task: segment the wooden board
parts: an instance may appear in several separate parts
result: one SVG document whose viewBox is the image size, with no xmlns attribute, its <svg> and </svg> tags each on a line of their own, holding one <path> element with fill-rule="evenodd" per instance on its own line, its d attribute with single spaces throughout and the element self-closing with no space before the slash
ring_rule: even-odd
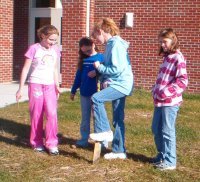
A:
<svg viewBox="0 0 200 182">
<path fill-rule="evenodd" d="M 94 147 L 93 159 L 93 163 L 99 159 L 101 154 L 101 143 L 96 141 L 95 140 Z"/>
</svg>

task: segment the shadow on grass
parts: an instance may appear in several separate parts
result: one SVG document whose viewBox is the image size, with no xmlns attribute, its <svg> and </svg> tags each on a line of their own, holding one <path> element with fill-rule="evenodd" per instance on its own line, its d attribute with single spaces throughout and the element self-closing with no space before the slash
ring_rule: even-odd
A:
<svg viewBox="0 0 200 182">
<path fill-rule="evenodd" d="M 14 145 L 19 147 L 30 148 L 29 140 L 30 126 L 25 124 L 17 123 L 15 121 L 6 119 L 0 118 L 0 142 L 2 142 L 6 143 L 10 145 Z M 149 158 L 141 154 L 139 154 L 127 153 L 128 158 L 133 160 L 135 161 L 139 161 L 145 163 L 149 163 L 151 160 L 151 158 Z M 76 140 L 72 138 L 66 137 L 59 133 L 58 135 L 59 141 L 59 145 L 67 145 L 70 147 L 76 143 Z M 76 151 L 70 151 L 60 150 L 60 154 L 64 156 L 80 159 L 87 161 L 89 163 L 93 162 L 79 155 L 78 154 Z M 90 143 L 89 147 L 83 149 L 85 150 L 92 151 L 94 150 L 94 146 L 95 145 L 91 144 Z M 105 151 L 102 151 L 102 155 L 108 152 L 112 152 L 109 150 Z"/>
<path fill-rule="evenodd" d="M 31 148 L 29 141 L 30 129 L 30 125 L 29 125 L 18 123 L 12 120 L 8 120 L 3 118 L 0 118 L 0 142 L 3 142 L 9 145 L 13 145 L 19 147 L 27 148 Z M 85 157 L 80 156 L 74 151 L 67 151 L 59 149 L 60 155 L 61 155 L 78 159 L 81 159 L 86 161 L 89 163 L 91 163 L 91 161 L 84 158 Z M 59 141 L 60 139 L 59 145 L 66 145 L 64 144 L 70 145 L 74 144 L 76 141 L 75 139 L 63 137 L 62 134 L 58 134 Z M 88 149 L 92 150 L 92 147 Z"/>
<path fill-rule="evenodd" d="M 146 156 L 142 154 L 127 153 L 128 160 L 129 159 L 136 161 L 136 162 L 149 163 L 152 161 L 152 158 Z M 60 146 L 61 145 L 69 145 L 69 147 L 70 147 L 75 144 L 77 140 L 63 136 L 60 132 L 58 135 L 60 143 L 59 141 Z M 79 156 L 76 152 L 72 152 L 60 151 L 61 155 L 70 156 L 70 155 L 75 158 L 80 159 L 82 159 L 88 162 L 88 163 L 92 163 L 92 161 L 90 160 L 88 160 L 83 157 Z M 86 148 L 82 148 L 84 150 L 93 151 L 94 149 L 94 144 L 90 143 L 88 147 Z M 101 151 L 101 157 L 102 157 L 107 153 L 112 152 L 112 150 L 110 149 L 105 149 Z M 79 149 L 80 149 L 80 148 L 76 148 Z"/>
<path fill-rule="evenodd" d="M 66 156 L 71 156 L 72 158 L 81 159 L 88 162 L 88 163 L 92 163 L 92 161 L 85 158 L 85 157 L 78 155 L 78 150 L 82 150 L 93 151 L 94 149 L 94 144 L 90 143 L 89 142 L 89 146 L 84 148 L 79 147 L 75 148 L 72 147 L 76 145 L 77 139 L 70 138 L 65 136 L 61 133 L 58 134 L 59 141 L 59 145 L 67 145 L 70 149 L 70 151 L 69 151 L 59 150 L 61 155 Z M 71 151 L 72 150 L 76 150 L 76 153 L 75 151 Z"/>
<path fill-rule="evenodd" d="M 24 148 L 29 148 L 30 146 L 28 142 L 29 140 L 29 135 L 30 127 L 31 126 L 23 124 L 14 122 L 16 121 L 9 120 L 2 118 L 0 118 L 0 141 L 5 143 L 17 146 L 26 147 Z M 13 135 L 11 136 L 7 137 L 9 136 L 7 135 Z"/>
<path fill-rule="evenodd" d="M 59 140 L 59 144 L 62 145 L 72 145 L 76 143 L 76 140 L 75 139 L 64 136 L 62 133 L 58 133 L 58 135 L 57 135 Z"/>
<path fill-rule="evenodd" d="M 71 148 L 73 148 L 73 145 L 75 145 L 77 141 L 77 139 L 73 139 L 73 138 L 66 137 L 61 133 L 58 134 L 59 141 L 59 145 L 67 145 Z M 78 149 L 82 149 L 86 150 L 93 151 L 94 147 L 94 144 L 90 143 L 89 142 L 89 146 L 84 148 L 78 147 L 76 148 Z"/>
<path fill-rule="evenodd" d="M 152 158 L 146 156 L 142 154 L 127 153 L 128 160 L 129 159 L 136 161 L 136 162 L 149 163 L 152 161 Z M 75 144 L 77 140 L 63 136 L 61 133 L 58 135 L 60 140 L 60 145 L 69 145 L 70 147 Z M 74 158 L 81 159 L 87 161 L 88 163 L 92 163 L 92 161 L 90 160 L 85 159 L 84 157 L 80 156 L 75 152 L 71 152 L 61 151 L 61 155 L 70 156 L 72 156 Z M 94 149 L 94 144 L 90 143 L 90 145 L 86 148 L 81 148 L 84 150 L 93 151 Z M 102 157 L 107 153 L 112 152 L 112 150 L 110 149 L 105 149 L 101 151 L 101 157 Z M 78 147 L 77 149 L 79 149 Z"/>
<path fill-rule="evenodd" d="M 63 155 L 63 156 L 72 158 L 80 160 L 83 160 L 89 163 L 92 163 L 92 160 L 89 160 L 84 157 L 85 156 L 80 156 L 78 153 L 73 151 L 72 153 L 72 151 L 60 150 L 59 151 L 59 155 Z"/>
<path fill-rule="evenodd" d="M 131 159 L 137 162 L 150 163 L 152 160 L 153 159 L 142 154 L 127 153 L 128 159 Z"/>
</svg>

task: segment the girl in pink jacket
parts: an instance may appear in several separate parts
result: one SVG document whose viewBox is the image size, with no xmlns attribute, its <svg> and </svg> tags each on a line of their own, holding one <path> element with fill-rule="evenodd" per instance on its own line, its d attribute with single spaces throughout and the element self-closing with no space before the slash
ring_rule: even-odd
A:
<svg viewBox="0 0 200 182">
<path fill-rule="evenodd" d="M 163 55 L 163 63 L 161 64 L 157 79 L 152 91 L 153 95 L 154 105 L 154 114 L 152 124 L 152 131 L 154 135 L 155 144 L 157 149 L 158 154 L 152 161 L 156 168 L 163 170 L 172 170 L 176 168 L 176 136 L 175 125 L 178 111 L 180 106 L 182 102 L 182 94 L 186 87 L 188 83 L 188 79 L 186 69 L 186 61 L 184 57 L 178 48 L 178 40 L 176 34 L 173 29 L 169 28 L 161 31 L 158 37 L 160 42 L 160 50 L 159 55 Z"/>
</svg>

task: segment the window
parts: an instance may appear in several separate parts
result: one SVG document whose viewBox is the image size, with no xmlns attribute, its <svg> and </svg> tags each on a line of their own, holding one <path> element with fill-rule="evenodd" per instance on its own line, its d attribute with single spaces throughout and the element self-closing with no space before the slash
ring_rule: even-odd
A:
<svg viewBox="0 0 200 182">
<path fill-rule="evenodd" d="M 45 25 L 47 25 L 51 24 L 51 18 L 37 18 L 39 17 L 35 18 L 35 42 L 40 42 L 39 38 L 37 36 L 37 30 L 41 27 Z"/>
<path fill-rule="evenodd" d="M 55 8 L 55 1 L 57 0 L 33 0 L 33 7 L 36 8 L 46 8 L 50 7 Z"/>
</svg>

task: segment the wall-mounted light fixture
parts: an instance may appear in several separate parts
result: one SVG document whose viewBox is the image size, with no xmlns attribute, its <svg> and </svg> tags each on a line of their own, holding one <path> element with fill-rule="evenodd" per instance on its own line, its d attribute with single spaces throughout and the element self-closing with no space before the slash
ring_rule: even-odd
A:
<svg viewBox="0 0 200 182">
<path fill-rule="evenodd" d="M 134 14 L 129 12 L 125 14 L 125 27 L 130 28 L 134 27 L 133 26 L 134 17 L 133 16 Z"/>
</svg>

